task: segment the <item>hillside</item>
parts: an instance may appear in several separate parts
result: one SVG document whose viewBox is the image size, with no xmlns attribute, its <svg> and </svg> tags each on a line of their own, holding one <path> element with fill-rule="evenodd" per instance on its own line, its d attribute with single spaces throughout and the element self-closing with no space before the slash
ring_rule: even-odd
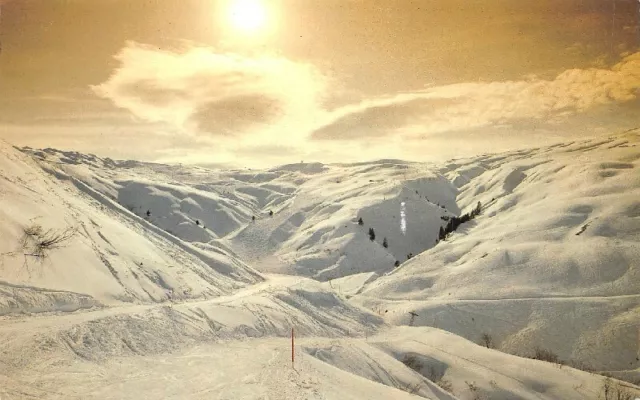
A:
<svg viewBox="0 0 640 400">
<path fill-rule="evenodd" d="M 640 132 L 630 132 L 609 138 L 460 160 L 440 165 L 388 160 L 354 164 L 292 164 L 265 170 L 221 170 L 116 160 L 54 149 L 17 149 L 0 142 L 0 396 L 4 398 L 114 398 L 395 399 L 420 397 L 434 399 L 594 399 L 602 396 L 604 377 L 576 369 L 604 371 L 625 381 L 611 383 L 633 393 L 640 378 L 638 334 L 640 327 L 640 211 Z M 439 242 L 439 230 L 450 219 L 472 210 L 480 201 L 482 213 Z M 554 353 L 570 367 L 528 358 L 537 347 Z M 294 370 L 291 364 L 291 328 L 296 334 Z M 491 337 L 494 349 L 478 345 L 483 334 Z M 47 245 L 47 239 L 58 236 L 61 242 Z"/>
<path fill-rule="evenodd" d="M 322 280 L 334 279 L 362 272 L 386 273 L 392 270 L 396 260 L 405 261 L 409 254 L 417 254 L 434 246 L 442 216 L 460 214 L 456 201 L 457 189 L 442 174 L 434 173 L 431 166 L 390 160 L 380 162 L 345 165 L 301 164 L 284 166 L 264 171 L 212 171 L 197 167 L 165 165 L 103 159 L 94 156 L 51 149 L 39 150 L 24 149 L 46 169 L 60 171 L 76 183 L 90 188 L 166 232 L 203 249 L 231 249 L 260 271 L 300 275 Z M 368 228 L 374 228 L 376 240 L 369 241 Z M 389 248 L 381 247 L 385 237 Z M 363 219 L 363 226 L 357 224 L 359 218 Z"/>
<path fill-rule="evenodd" d="M 640 327 L 640 216 L 640 144 L 638 133 L 598 141 L 573 143 L 546 148 L 458 161 L 439 170 L 461 190 L 458 199 L 461 208 L 468 209 L 478 201 L 484 204 L 482 215 L 463 226 L 446 240 L 403 265 L 392 273 L 368 284 L 358 300 L 372 307 L 388 309 L 387 318 L 393 324 L 407 324 L 410 311 L 417 313 L 414 324 L 438 327 L 476 341 L 485 333 L 491 334 L 498 349 L 515 354 L 531 354 L 537 346 L 552 350 L 563 360 L 597 370 L 618 371 L 619 375 L 640 379 L 640 362 L 638 358 L 638 334 Z"/>
<path fill-rule="evenodd" d="M 68 310 L 124 302 L 157 302 L 170 299 L 209 298 L 231 293 L 246 286 L 264 280 L 259 274 L 228 252 L 204 250 L 182 241 L 148 223 L 61 169 L 38 165 L 30 158 L 4 145 L 0 149 L 0 174 L 2 181 L 0 192 L 0 238 L 1 268 L 0 315 L 18 311 L 49 311 Z M 34 252 L 36 243 L 66 232 L 71 236 L 68 241 L 45 251 L 39 258 Z"/>
</svg>

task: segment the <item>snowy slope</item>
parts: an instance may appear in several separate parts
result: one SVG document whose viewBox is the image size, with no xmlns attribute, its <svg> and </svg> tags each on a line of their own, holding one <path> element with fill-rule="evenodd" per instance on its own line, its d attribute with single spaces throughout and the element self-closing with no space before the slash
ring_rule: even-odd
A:
<svg viewBox="0 0 640 400">
<path fill-rule="evenodd" d="M 585 372 L 540 361 L 524 359 L 481 347 L 454 335 L 440 330 L 419 328 L 392 329 L 366 338 L 298 338 L 295 348 L 295 361 L 292 368 L 290 340 L 270 337 L 238 339 L 221 343 L 203 343 L 194 338 L 194 331 L 192 327 L 170 337 L 181 341 L 186 336 L 190 346 L 180 346 L 164 337 L 159 340 L 143 331 L 140 335 L 126 337 L 120 347 L 126 350 L 113 354 L 97 363 L 76 347 L 79 356 L 71 351 L 64 353 L 55 350 L 56 342 L 48 339 L 26 350 L 40 362 L 22 362 L 19 375 L 10 376 L 0 375 L 3 385 L 0 392 L 12 398 L 21 398 L 19 393 L 27 393 L 39 398 L 151 399 L 155 398 L 306 399 L 394 399 L 424 398 L 448 400 L 457 399 L 595 399 L 602 395 L 605 379 Z M 59 335 L 72 346 L 82 340 L 91 341 L 84 332 L 76 330 Z M 149 344 L 142 347 L 135 337 L 143 337 Z M 417 360 L 410 368 L 406 364 L 407 357 Z M 631 384 L 616 383 L 629 390 L 635 390 Z"/>
<path fill-rule="evenodd" d="M 598 370 L 635 371 L 635 379 L 640 378 L 639 344 L 640 312 L 640 140 L 637 132 L 605 139 L 458 161 L 440 170 L 461 189 L 457 201 L 466 210 L 480 200 L 485 205 L 483 213 L 476 219 L 464 225 L 447 240 L 367 286 L 360 300 L 372 307 L 388 309 L 387 320 L 395 324 L 408 324 L 410 311 L 416 312 L 415 325 L 435 326 L 477 341 L 483 333 L 490 333 L 500 350 L 516 354 L 531 354 L 536 346 L 551 350 L 564 360 Z"/>
<path fill-rule="evenodd" d="M 262 277 L 236 258 L 223 252 L 204 251 L 181 241 L 147 223 L 74 178 L 57 169 L 45 172 L 33 160 L 5 144 L 0 144 L 0 245 L 0 313 L 70 310 L 120 302 L 157 302 L 171 299 L 204 298 L 228 294 L 249 284 L 261 281 Z M 20 245 L 25 238 L 25 229 L 41 226 L 43 232 L 58 233 L 71 228 L 77 233 L 59 248 L 48 251 L 44 257 L 35 257 L 31 248 Z"/>
<path fill-rule="evenodd" d="M 51 149 L 39 150 L 23 149 L 46 168 L 60 170 L 170 234 L 206 249 L 233 249 L 244 260 L 265 272 L 294 274 L 328 280 L 363 272 L 385 273 L 392 270 L 396 261 L 403 262 L 412 254 L 417 254 L 435 245 L 442 216 L 460 214 L 456 201 L 457 188 L 430 166 L 391 160 L 372 163 L 340 165 L 306 164 L 287 165 L 264 171 L 212 171 L 197 167 L 175 166 L 103 159 L 94 156 Z M 376 235 L 375 241 L 369 241 L 368 228 L 373 228 Z M 356 224 L 359 218 L 363 219 L 363 226 Z M 381 246 L 387 238 L 388 248 Z"/>
<path fill-rule="evenodd" d="M 592 374 L 566 367 L 561 368 L 549 363 L 517 357 L 482 347 L 450 333 L 430 328 L 409 328 L 405 327 L 388 331 L 373 337 L 364 342 L 318 344 L 306 347 L 306 352 L 326 362 L 370 379 L 382 381 L 394 378 L 385 375 L 384 370 L 393 370 L 394 366 L 408 359 L 412 360 L 412 372 L 431 379 L 420 387 L 431 388 L 432 382 L 436 382 L 460 398 L 469 399 L 596 399 L 601 393 L 603 379 L 594 379 Z M 362 363 L 363 359 L 371 361 Z"/>
<path fill-rule="evenodd" d="M 390 160 L 353 164 L 293 164 L 265 170 L 223 170 L 123 161 L 51 149 L 16 149 L 0 143 L 0 396 L 4 398 L 109 399 L 204 398 L 289 399 L 548 399 L 594 399 L 603 396 L 603 376 L 509 354 L 529 355 L 537 346 L 554 352 L 572 365 L 611 373 L 630 382 L 638 380 L 639 283 L 640 213 L 639 136 L 630 133 L 606 139 L 453 161 L 444 166 Z M 46 257 L 33 257 L 33 242 L 24 242 L 24 232 L 35 225 L 58 232 L 70 227 L 79 232 L 58 248 L 46 250 Z M 483 213 L 461 227 L 445 241 L 437 243 L 438 230 L 446 218 L 470 211 L 481 200 Z M 483 333 L 490 334 L 497 350 L 476 345 Z M 296 333 L 295 364 L 291 366 L 291 328 Z M 612 381 L 631 393 L 640 393 L 632 384 Z M 375 229 L 375 240 L 369 240 L 369 227 Z"/>
</svg>

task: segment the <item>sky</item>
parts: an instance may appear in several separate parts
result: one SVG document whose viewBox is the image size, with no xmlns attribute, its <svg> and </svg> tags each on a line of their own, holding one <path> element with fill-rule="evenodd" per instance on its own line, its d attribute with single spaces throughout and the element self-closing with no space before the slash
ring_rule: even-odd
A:
<svg viewBox="0 0 640 400">
<path fill-rule="evenodd" d="M 114 158 L 176 163 L 261 167 L 301 161 L 344 162 L 395 158 L 419 161 L 435 161 L 611 134 L 640 126 L 640 2 L 633 0 L 167 0 L 0 0 L 0 138 L 18 146 L 49 147 L 93 153 Z"/>
</svg>

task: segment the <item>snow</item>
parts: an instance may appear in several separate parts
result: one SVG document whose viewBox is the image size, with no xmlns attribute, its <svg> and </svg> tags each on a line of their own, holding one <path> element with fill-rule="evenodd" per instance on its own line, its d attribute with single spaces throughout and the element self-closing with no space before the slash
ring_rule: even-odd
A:
<svg viewBox="0 0 640 400">
<path fill-rule="evenodd" d="M 211 398 L 276 399 L 506 399 L 591 399 L 600 397 L 605 377 L 570 367 L 601 371 L 627 381 L 617 383 L 632 391 L 639 390 L 631 382 L 639 382 L 640 276 L 640 134 L 632 131 L 605 139 L 456 160 L 440 165 L 388 160 L 351 164 L 298 163 L 264 170 L 221 170 L 116 160 L 54 149 L 19 149 L 0 143 L 0 398 L 102 399 Z M 26 246 L 25 229 L 36 226 L 56 233 L 72 227 L 78 232 L 68 241 L 36 258 Z M 438 243 L 438 231 L 448 218 L 472 210 L 481 201 L 483 213 Z M 537 348 L 551 351 L 570 365 L 566 366 L 526 358 Z M 491 335 L 495 350 L 478 345 L 483 334 Z M 291 328 L 296 332 L 295 363 L 291 363 Z"/>
<path fill-rule="evenodd" d="M 484 331 L 493 335 L 501 350 L 513 353 L 530 353 L 537 344 L 550 347 L 563 359 L 589 365 L 596 370 L 638 370 L 638 332 L 640 328 L 640 221 L 637 210 L 640 193 L 640 176 L 637 162 L 640 149 L 637 145 L 622 148 L 623 139 L 614 137 L 594 144 L 579 143 L 558 149 L 534 151 L 490 159 L 458 161 L 460 171 L 473 171 L 465 185 L 460 186 L 459 202 L 465 210 L 479 200 L 485 205 L 482 215 L 454 234 L 448 240 L 421 254 L 392 273 L 373 282 L 362 292 L 362 303 L 391 309 L 393 323 L 407 324 L 407 313 L 412 310 L 419 314 L 415 324 L 439 327 L 476 341 Z M 484 165 L 484 173 L 472 166 Z M 629 139 L 638 143 L 637 134 Z M 603 170 L 616 173 L 601 175 Z M 627 160 L 622 166 L 618 160 Z"/>
<path fill-rule="evenodd" d="M 55 311 L 60 292 L 64 292 L 66 307 L 81 306 L 87 303 L 87 295 L 93 299 L 88 303 L 103 304 L 114 304 L 122 302 L 213 297 L 228 293 L 263 279 L 259 274 L 238 259 L 222 252 L 213 253 L 196 248 L 158 229 L 124 209 L 118 204 L 63 171 L 50 176 L 30 159 L 5 145 L 1 147 L 0 170 L 2 176 L 0 218 L 3 222 L 0 226 L 0 251 L 3 255 L 0 266 L 0 279 L 14 285 L 22 285 L 21 291 L 5 290 L 0 298 L 0 313 L 6 313 L 8 308 L 15 308 L 15 303 L 25 303 L 22 307 L 27 309 L 42 308 L 48 300 L 51 304 L 49 311 Z M 45 230 L 61 231 L 69 227 L 77 229 L 77 233 L 66 246 L 53 250 L 46 258 L 40 259 L 24 254 L 19 247 L 24 228 L 38 224 Z"/>
</svg>

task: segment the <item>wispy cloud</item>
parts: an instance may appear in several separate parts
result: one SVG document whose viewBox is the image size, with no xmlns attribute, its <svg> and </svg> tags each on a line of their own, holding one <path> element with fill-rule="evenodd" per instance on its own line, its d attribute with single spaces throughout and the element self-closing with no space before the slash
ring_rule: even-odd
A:
<svg viewBox="0 0 640 400">
<path fill-rule="evenodd" d="M 640 53 L 631 54 L 610 68 L 573 69 L 565 71 L 549 80 L 531 76 L 519 81 L 467 82 L 367 99 L 361 102 L 331 109 L 326 106 L 340 90 L 329 77 L 311 65 L 272 55 L 243 55 L 221 52 L 211 48 L 188 45 L 182 49 L 170 51 L 130 42 L 116 56 L 120 64 L 107 81 L 92 88 L 95 93 L 132 114 L 147 125 L 165 125 L 172 134 L 163 138 L 162 144 L 171 139 L 172 146 L 158 153 L 163 160 L 187 162 L 211 162 L 213 155 L 217 162 L 255 166 L 290 162 L 291 158 L 322 161 L 353 161 L 364 158 L 405 158 L 420 159 L 434 152 L 435 146 L 440 146 L 439 156 L 455 156 L 445 143 L 457 143 L 455 148 L 466 154 L 495 149 L 495 140 L 483 147 L 476 141 L 466 149 L 466 140 L 490 136 L 506 147 L 538 142 L 546 138 L 553 141 L 567 135 L 584 134 L 576 126 L 583 116 L 588 120 L 579 126 L 594 125 L 592 116 L 603 124 L 614 114 L 623 115 L 628 105 L 640 102 Z M 191 135 L 188 144 L 178 132 Z"/>
<path fill-rule="evenodd" d="M 527 80 L 483 83 L 463 83 L 430 88 L 420 91 L 364 101 L 359 104 L 336 110 L 321 127 L 316 129 L 311 136 L 316 139 L 337 140 L 351 140 L 372 137 L 438 133 L 485 127 L 490 125 L 511 123 L 529 119 L 557 122 L 568 116 L 579 114 L 598 106 L 632 101 L 638 98 L 640 87 L 640 53 L 634 53 L 609 69 L 573 69 L 565 71 L 552 80 L 533 78 Z"/>
<path fill-rule="evenodd" d="M 313 66 L 276 56 L 247 56 L 217 52 L 212 48 L 191 46 L 179 51 L 168 51 L 131 42 L 116 57 L 121 63 L 106 82 L 92 88 L 98 95 L 129 111 L 144 121 L 168 123 L 187 132 L 203 133 L 213 137 L 244 138 L 251 133 L 271 139 L 272 134 L 287 133 L 302 141 L 307 137 L 320 140 L 349 140 L 372 139 L 391 136 L 403 137 L 473 129 L 528 120 L 560 121 L 565 117 L 581 113 L 597 106 L 631 101 L 637 98 L 640 87 L 640 53 L 630 55 L 611 68 L 572 69 L 563 72 L 551 81 L 532 77 L 518 81 L 463 83 L 428 88 L 423 90 L 370 99 L 330 111 L 324 110 L 322 106 L 329 89 L 329 79 Z"/>
<path fill-rule="evenodd" d="M 120 64 L 107 81 L 92 88 L 99 96 L 112 100 L 114 104 L 129 111 L 144 121 L 169 123 L 186 131 L 218 136 L 239 136 L 260 131 L 271 126 L 285 123 L 293 127 L 299 127 L 317 110 L 326 90 L 327 79 L 311 65 L 272 55 L 246 56 L 229 53 L 221 53 L 208 47 L 188 46 L 183 50 L 169 51 L 130 42 L 116 57 Z"/>
</svg>

